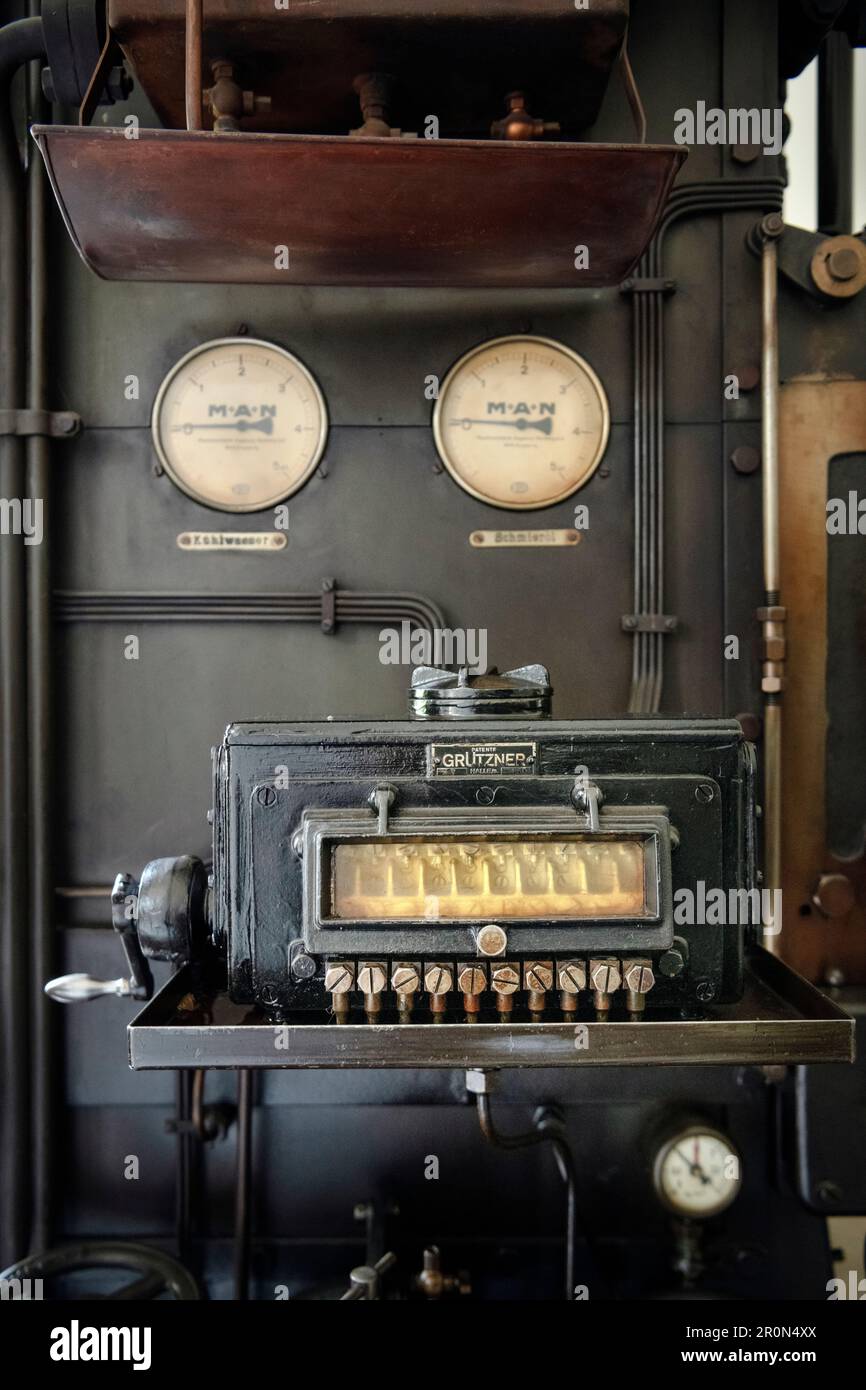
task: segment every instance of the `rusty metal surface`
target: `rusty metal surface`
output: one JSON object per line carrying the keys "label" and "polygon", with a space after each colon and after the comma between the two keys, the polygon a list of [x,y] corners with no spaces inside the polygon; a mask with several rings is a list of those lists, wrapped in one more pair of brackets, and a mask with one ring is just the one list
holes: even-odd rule
{"label": "rusty metal surface", "polygon": [[[679,147],[369,139],[142,130],[131,140],[122,129],[34,126],[68,230],[85,262],[105,279],[281,284],[587,288],[617,284],[628,273],[652,236],[684,152]],[[588,268],[575,269],[575,246],[588,247]],[[288,268],[278,268],[280,246],[288,249]]]}
{"label": "rusty metal surface", "polygon": [[[273,0],[207,0],[204,15],[203,49],[206,72],[212,60],[228,57],[237,64],[240,84],[270,98],[271,109],[246,122],[247,128],[345,134],[358,123],[358,103],[351,84],[357,75],[374,70],[395,75],[395,122],[405,130],[421,130],[429,112],[438,116],[442,135],[487,135],[492,120],[501,115],[506,94],[519,86],[570,134],[584,129],[594,121],[625,33],[629,10],[628,0],[596,0],[584,10],[559,0],[416,0],[319,0],[276,7]],[[160,119],[168,126],[184,128],[184,0],[109,0],[109,24]],[[565,52],[568,62],[554,61]]]}
{"label": "rusty metal surface", "polygon": [[[827,729],[826,676],[829,657],[827,623],[827,550],[826,510],[829,460],[836,455],[862,450],[866,441],[866,382],[805,378],[781,385],[779,419],[780,479],[784,504],[781,528],[781,572],[788,617],[783,768],[783,930],[779,943],[779,955],[808,978],[821,981],[839,970],[850,985],[866,981],[866,862],[835,860],[827,848],[825,764]],[[857,887],[857,900],[850,911],[835,917],[824,917],[812,901],[822,873],[846,874]]]}

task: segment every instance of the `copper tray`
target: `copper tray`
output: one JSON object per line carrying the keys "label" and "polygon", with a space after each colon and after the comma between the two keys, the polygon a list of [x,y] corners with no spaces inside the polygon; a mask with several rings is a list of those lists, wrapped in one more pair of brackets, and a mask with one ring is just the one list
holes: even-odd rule
{"label": "copper tray", "polygon": [[[343,285],[584,288],[616,285],[628,274],[652,237],[685,151],[669,146],[362,138],[141,129],[133,140],[121,129],[37,125],[33,129],[68,229],[81,257],[102,278],[117,280]],[[575,269],[575,247],[589,247],[589,268]],[[288,269],[276,265],[278,247],[288,247]]]}

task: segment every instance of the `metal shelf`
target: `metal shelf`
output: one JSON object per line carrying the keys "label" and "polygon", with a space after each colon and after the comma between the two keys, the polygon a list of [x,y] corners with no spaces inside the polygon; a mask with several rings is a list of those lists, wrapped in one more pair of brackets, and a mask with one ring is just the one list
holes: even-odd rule
{"label": "metal shelf", "polygon": [[129,1053],[132,1069],[185,1068],[503,1068],[635,1065],[788,1064],[853,1061],[855,1023],[842,1009],[771,954],[757,947],[749,955],[743,999],[735,1005],[708,1007],[700,1018],[650,1013],[638,1023],[614,1017],[608,1022],[597,1022],[590,1010],[567,1021],[551,1008],[549,1023],[516,1017],[505,1024],[485,1012],[471,1023],[455,1012],[434,1023],[419,1003],[409,1023],[387,1014],[374,1024],[353,1013],[345,1024],[323,1014],[296,1014],[276,1025],[252,1007],[234,1004],[225,994],[194,989],[191,968],[183,967],[129,1025]]}

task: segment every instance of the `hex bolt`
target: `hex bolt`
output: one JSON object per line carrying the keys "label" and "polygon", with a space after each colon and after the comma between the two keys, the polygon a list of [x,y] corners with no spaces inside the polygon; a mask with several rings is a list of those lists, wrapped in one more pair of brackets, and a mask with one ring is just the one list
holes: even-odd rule
{"label": "hex bolt", "polygon": [[675,978],[683,973],[686,963],[683,952],[678,946],[673,946],[659,957],[658,966],[660,973],[669,978]]}
{"label": "hex bolt", "polygon": [[528,993],[528,1007],[532,1013],[542,1013],[545,1008],[547,992],[553,987],[554,978],[553,963],[549,961],[532,961],[524,963],[523,971],[523,984]]}
{"label": "hex bolt", "polygon": [[387,969],[385,963],[376,961],[359,961],[357,982],[358,988],[364,995],[364,1008],[367,1013],[378,1013],[381,1009],[381,996],[387,985]]}
{"label": "hex bolt", "polygon": [[605,1021],[611,1007],[612,996],[621,986],[621,977],[619,963],[616,958],[596,958],[589,961],[589,983],[593,993],[593,1002],[600,1021]]}
{"label": "hex bolt", "polygon": [[578,1007],[578,997],[580,992],[586,989],[587,983],[587,976],[585,964],[582,960],[565,960],[556,962],[557,983],[560,991],[560,1006],[564,1012],[575,1012]]}
{"label": "hex bolt", "polygon": [[325,974],[325,989],[331,996],[334,1013],[343,1014],[348,1013],[350,1005],[349,995],[355,986],[355,970],[354,963],[349,961],[332,961],[327,963]]}
{"label": "hex bolt", "polygon": [[465,1012],[472,1014],[477,1013],[480,1008],[480,996],[487,988],[488,983],[486,966],[475,962],[458,964],[457,971],[457,978],[458,988],[463,995]]}
{"label": "hex bolt", "polygon": [[429,996],[430,1011],[437,1014],[445,1013],[447,1006],[447,995],[453,988],[454,980],[452,967],[448,963],[434,962],[426,965],[424,972],[424,986]]}
{"label": "hex bolt", "polygon": [[497,996],[496,1007],[500,1013],[510,1013],[513,1006],[513,995],[520,986],[520,976],[518,968],[509,962],[503,962],[493,968],[491,979],[491,987]]}
{"label": "hex bolt", "polygon": [[397,997],[398,1009],[406,1013],[411,1012],[414,1004],[414,997],[421,987],[421,974],[420,965],[412,962],[400,962],[393,965],[391,979],[391,986]]}
{"label": "hex bolt", "polygon": [[627,1008],[630,1015],[639,1017],[645,1012],[646,996],[653,987],[655,982],[651,959],[643,958],[623,960],[622,966],[624,987],[627,991]]}

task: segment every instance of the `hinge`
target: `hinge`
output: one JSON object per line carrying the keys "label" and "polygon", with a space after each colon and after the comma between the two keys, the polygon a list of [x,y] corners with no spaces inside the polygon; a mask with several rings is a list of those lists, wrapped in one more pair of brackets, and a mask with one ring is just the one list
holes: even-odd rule
{"label": "hinge", "polygon": [[34,409],[17,410],[5,409],[0,411],[0,436],[68,438],[78,433],[81,427],[81,417],[74,412],[56,412]]}

